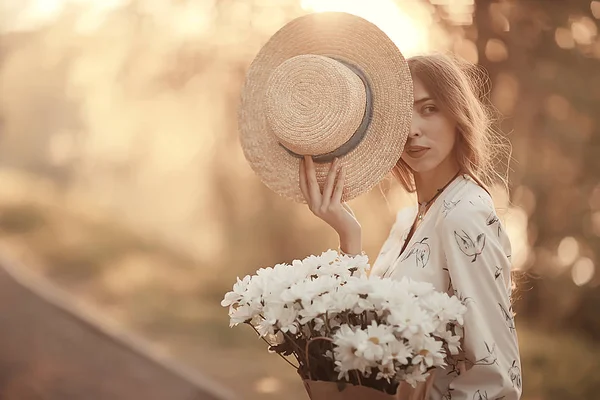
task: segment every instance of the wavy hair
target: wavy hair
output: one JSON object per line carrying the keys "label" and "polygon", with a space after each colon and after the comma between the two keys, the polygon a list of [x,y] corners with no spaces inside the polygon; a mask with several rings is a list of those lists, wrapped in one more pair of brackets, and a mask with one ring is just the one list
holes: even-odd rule
{"label": "wavy hair", "polygon": [[[486,99],[488,90],[486,90],[488,80],[477,66],[445,54],[430,54],[412,57],[407,60],[413,79],[419,79],[432,97],[437,101],[439,107],[447,112],[457,123],[457,139],[454,149],[457,161],[461,169],[473,177],[489,194],[491,185],[501,184],[508,193],[508,167],[510,159],[510,143],[492,128],[493,109]],[[411,193],[416,191],[413,172],[401,158],[392,171],[404,189]],[[505,173],[497,172],[502,165],[506,166]]]}

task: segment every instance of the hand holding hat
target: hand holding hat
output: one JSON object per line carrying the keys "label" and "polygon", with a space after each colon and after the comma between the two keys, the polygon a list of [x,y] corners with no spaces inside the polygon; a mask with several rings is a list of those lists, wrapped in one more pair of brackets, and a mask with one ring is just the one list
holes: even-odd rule
{"label": "hand holding hat", "polygon": [[299,172],[300,160],[307,155],[314,159],[316,176],[319,187],[323,190],[332,160],[338,157],[347,174],[340,201],[345,202],[369,190],[376,185],[390,172],[401,156],[411,124],[413,100],[411,75],[404,57],[389,37],[373,24],[359,17],[347,13],[328,12],[306,15],[291,21],[273,35],[260,51],[249,68],[243,88],[238,118],[241,144],[246,159],[265,185],[280,195],[297,202],[306,203],[300,187]]}
{"label": "hand holding hat", "polygon": [[[340,167],[339,159],[336,158],[331,165],[325,183],[324,187],[321,191],[314,172],[315,163],[310,156],[306,156],[301,160],[299,174],[301,191],[308,204],[310,210],[317,216],[333,228],[339,235],[345,249],[343,251],[355,254],[358,254],[362,249],[361,227],[353,212],[348,205],[341,201],[344,186],[345,170]],[[340,243],[341,250],[342,244]]]}

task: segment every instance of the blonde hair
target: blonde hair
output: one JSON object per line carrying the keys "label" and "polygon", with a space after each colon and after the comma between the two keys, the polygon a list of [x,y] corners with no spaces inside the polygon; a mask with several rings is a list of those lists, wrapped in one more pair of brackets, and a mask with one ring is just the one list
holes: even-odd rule
{"label": "blonde hair", "polygon": [[[490,188],[495,184],[500,184],[507,194],[509,193],[508,174],[511,152],[510,142],[493,128],[494,119],[497,115],[487,98],[489,90],[489,80],[484,72],[473,64],[445,54],[431,54],[413,57],[407,60],[413,79],[419,79],[440,108],[447,112],[457,123],[457,140],[454,150],[460,168],[475,179],[491,196]],[[411,193],[416,191],[413,173],[406,163],[400,159],[392,172],[404,189]],[[516,271],[511,271],[511,290],[514,294],[524,276]],[[503,166],[505,173],[499,172]],[[511,304],[515,300],[511,296]]]}
{"label": "blonde hair", "polygon": [[[486,88],[487,79],[475,65],[445,54],[432,54],[412,57],[407,60],[413,79],[419,79],[440,108],[447,112],[457,123],[457,140],[454,150],[459,165],[464,172],[470,175],[489,193],[492,185],[499,182],[508,193],[508,166],[510,158],[510,146],[506,140],[492,128],[492,107],[486,99],[488,92]],[[416,190],[413,173],[406,163],[400,159],[392,172],[406,191],[413,193]],[[504,174],[498,172],[499,167],[503,164],[507,167]]]}

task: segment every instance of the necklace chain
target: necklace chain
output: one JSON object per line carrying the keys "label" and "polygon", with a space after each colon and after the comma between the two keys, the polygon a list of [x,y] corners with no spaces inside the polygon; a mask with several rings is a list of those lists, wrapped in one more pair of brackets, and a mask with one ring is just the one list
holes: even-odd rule
{"label": "necklace chain", "polygon": [[[435,195],[431,199],[426,202],[422,203],[419,202],[419,211],[417,217],[418,221],[421,221],[428,207],[450,184],[452,182],[460,175],[461,171],[459,170],[454,177],[449,180],[442,188],[438,189]],[[396,260],[402,255],[407,245],[412,232],[413,235],[416,228],[416,220],[411,227],[408,234],[409,237],[406,237],[399,256]],[[385,277],[395,263],[395,261],[389,264],[382,276]]]}
{"label": "necklace chain", "polygon": [[460,174],[460,170],[459,170],[456,175],[451,178],[442,188],[437,189],[436,194],[429,200],[425,202],[419,202],[419,210],[417,218],[421,222],[430,205],[449,185],[450,183],[454,181],[456,177]]}

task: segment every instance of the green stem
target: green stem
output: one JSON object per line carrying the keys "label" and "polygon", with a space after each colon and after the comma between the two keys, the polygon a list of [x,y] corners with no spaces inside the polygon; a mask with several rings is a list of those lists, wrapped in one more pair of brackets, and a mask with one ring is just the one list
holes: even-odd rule
{"label": "green stem", "polygon": [[[262,336],[260,334],[254,326],[250,323],[248,323],[262,340],[270,346],[271,346],[271,343],[270,343]],[[294,368],[298,369],[299,367],[290,362],[288,359],[281,354],[277,352],[276,352],[278,355]]]}

